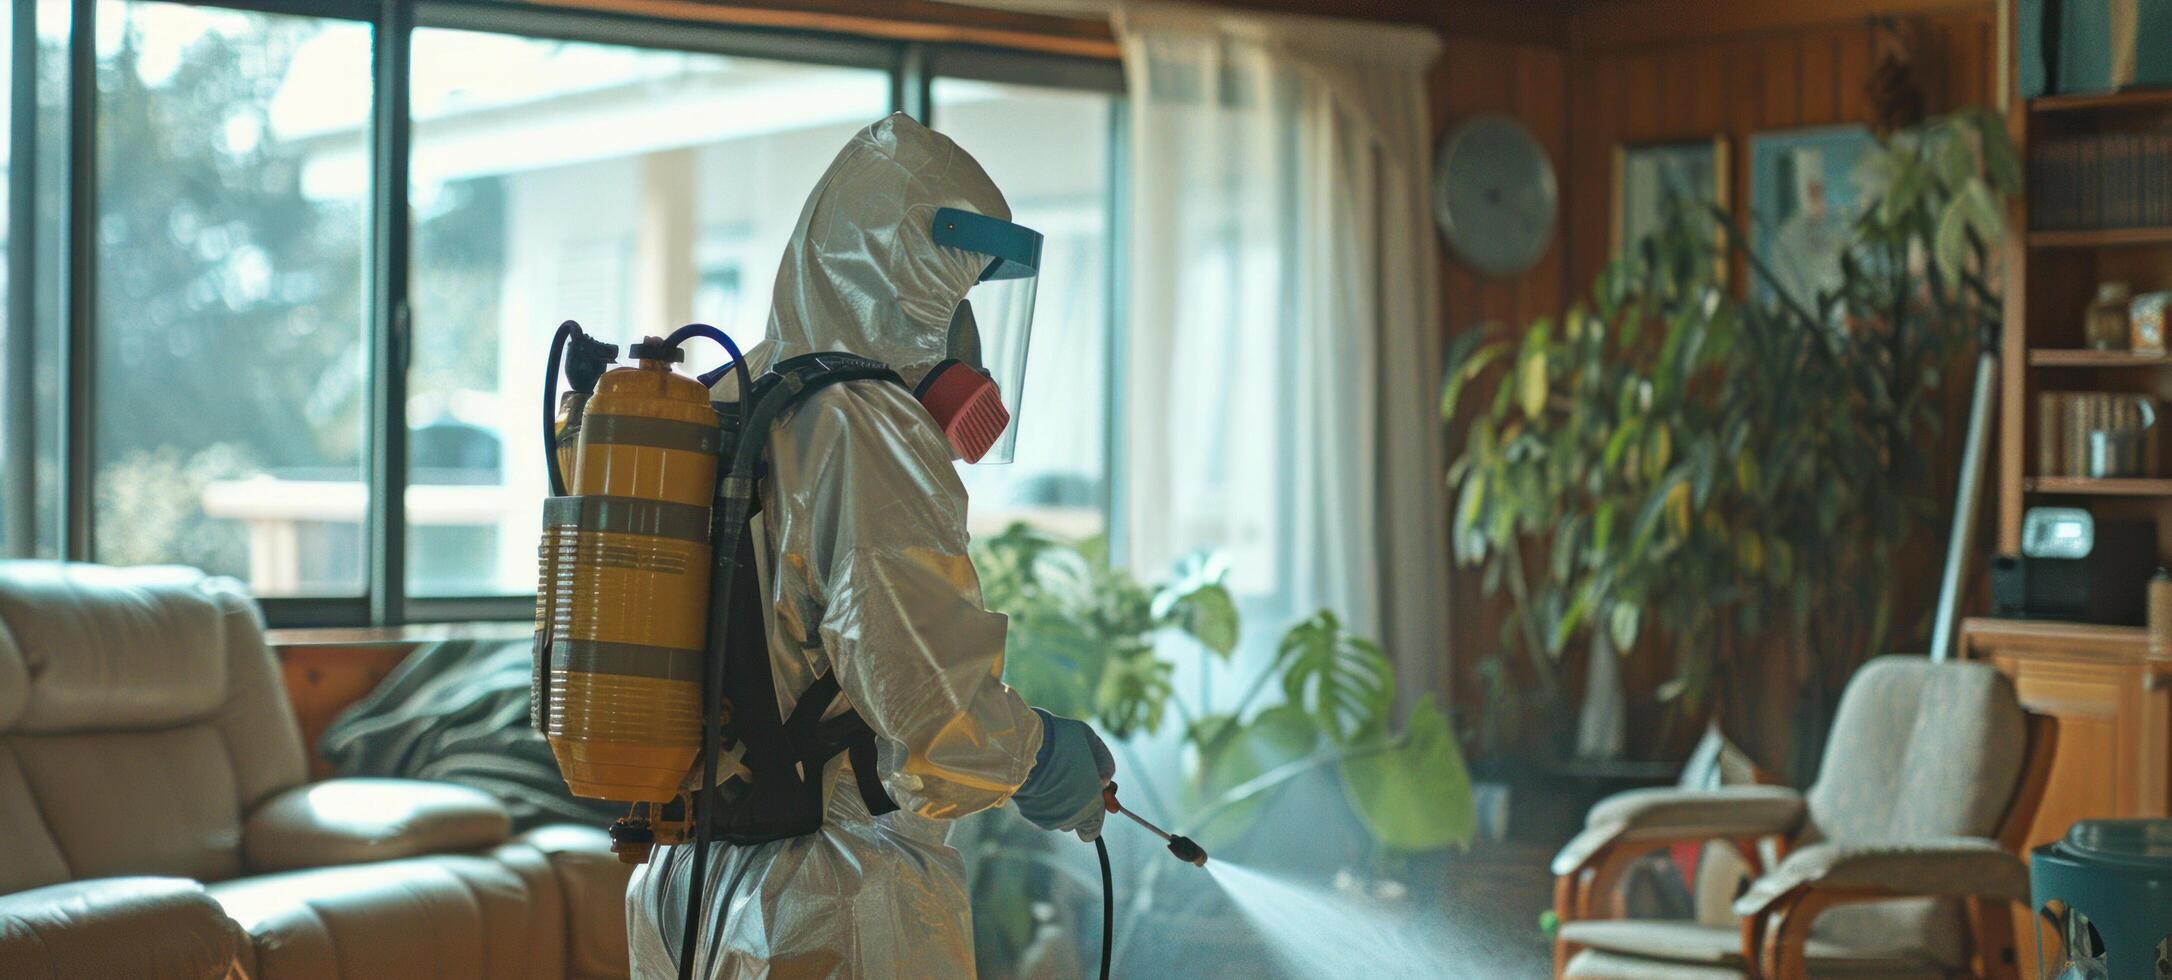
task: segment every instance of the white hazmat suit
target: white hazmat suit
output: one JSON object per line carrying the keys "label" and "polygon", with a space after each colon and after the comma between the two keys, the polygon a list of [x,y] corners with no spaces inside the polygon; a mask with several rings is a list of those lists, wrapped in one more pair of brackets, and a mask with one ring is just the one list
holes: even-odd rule
{"label": "white hazmat suit", "polygon": [[[1043,723],[1002,680],[1006,619],[985,609],[967,552],[966,499],[945,436],[907,389],[883,382],[853,382],[821,389],[781,417],[769,440],[761,524],[769,650],[783,715],[822,673],[835,671],[843,692],[832,714],[855,707],[876,732],[879,776],[901,810],[871,818],[842,753],[829,763],[825,824],[816,834],[750,847],[713,846],[695,976],[709,978],[969,977],[974,973],[968,896],[961,857],[945,843],[950,820],[1004,803],[1026,779],[1043,737]],[[933,212],[947,206],[1008,220],[1009,207],[981,167],[949,139],[897,114],[858,132],[816,184],[783,255],[764,344],[748,355],[756,373],[784,358],[816,351],[843,351],[884,361],[912,385],[945,356],[952,313],[987,265],[988,257],[931,242]],[[693,847],[664,848],[636,872],[627,895],[634,976],[674,977]],[[729,374],[717,386],[720,399],[739,397]]]}

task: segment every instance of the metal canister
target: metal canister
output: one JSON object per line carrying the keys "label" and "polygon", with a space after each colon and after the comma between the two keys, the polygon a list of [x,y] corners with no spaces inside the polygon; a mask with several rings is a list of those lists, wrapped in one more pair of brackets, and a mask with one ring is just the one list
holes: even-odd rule
{"label": "metal canister", "polygon": [[710,576],[709,511],[714,494],[719,425],[705,386],[673,371],[663,358],[649,358],[604,374],[583,412],[568,495],[547,501],[541,567],[549,595],[550,665],[543,728],[570,789],[581,797],[662,804],[675,798],[697,756],[701,731],[700,692]]}

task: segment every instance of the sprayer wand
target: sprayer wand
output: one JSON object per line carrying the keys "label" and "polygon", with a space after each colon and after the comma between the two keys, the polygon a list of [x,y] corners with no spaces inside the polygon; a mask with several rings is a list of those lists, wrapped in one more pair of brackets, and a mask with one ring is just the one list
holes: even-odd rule
{"label": "sprayer wand", "polygon": [[1189,837],[1168,833],[1122,805],[1116,796],[1118,785],[1112,781],[1103,790],[1104,804],[1109,813],[1122,813],[1151,833],[1165,841],[1170,852],[1179,859],[1200,867],[1205,867],[1208,859],[1207,852]]}

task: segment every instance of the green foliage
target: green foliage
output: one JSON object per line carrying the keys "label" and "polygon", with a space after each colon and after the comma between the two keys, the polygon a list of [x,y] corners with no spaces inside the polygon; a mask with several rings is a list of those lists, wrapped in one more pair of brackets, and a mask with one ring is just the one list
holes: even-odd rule
{"label": "green foliage", "polygon": [[[1073,547],[1021,524],[974,546],[988,607],[1010,616],[1005,678],[1026,700],[1053,712],[1081,717],[1117,740],[1158,733],[1172,708],[1185,719],[1183,734],[1191,751],[1190,804],[1223,834],[1239,834],[1257,807],[1229,796],[1280,766],[1312,757],[1339,767],[1362,766],[1351,799],[1377,840],[1390,849],[1427,850],[1469,842],[1471,817],[1468,781],[1455,742],[1425,727],[1443,719],[1428,699],[1400,735],[1389,732],[1395,685],[1392,665],[1376,643],[1348,633],[1334,612],[1323,610],[1287,630],[1270,661],[1250,677],[1234,710],[1213,715],[1177,702],[1170,681],[1175,665],[1157,655],[1155,639],[1164,630],[1177,630],[1227,664],[1239,642],[1237,605],[1223,582],[1227,569],[1211,556],[1193,555],[1179,563],[1171,580],[1150,588],[1109,564],[1100,541]],[[1252,709],[1270,688],[1283,694],[1281,703]],[[1422,811],[1396,801],[1427,800],[1442,808]],[[1402,759],[1408,766],[1382,765],[1386,759]]]}
{"label": "green foliage", "polygon": [[[1101,542],[1070,545],[1016,524],[1001,534],[976,542],[974,556],[987,606],[1010,617],[1005,678],[1030,704],[1086,720],[1116,740],[1156,734],[1175,716],[1186,748],[1183,793],[1169,819],[1212,850],[1242,838],[1296,777],[1315,772],[1333,772],[1353,812],[1384,855],[1427,852],[1468,844],[1476,828],[1472,792],[1460,750],[1445,717],[1429,697],[1420,701],[1398,733],[1390,723],[1396,693],[1391,662],[1375,642],[1350,634],[1335,614],[1324,610],[1288,629],[1266,663],[1242,678],[1241,697],[1225,712],[1183,702],[1169,683],[1175,665],[1160,656],[1155,640],[1169,630],[1188,637],[1205,651],[1204,669],[1235,672],[1241,628],[1236,602],[1224,583],[1227,567],[1209,555],[1181,560],[1168,581],[1147,587],[1109,564]],[[1043,861],[1048,837],[1008,819],[983,828],[975,916],[984,963],[1009,962],[1031,931],[1027,910],[1044,892],[1020,891],[1018,865]],[[1064,880],[1052,871],[1041,876],[1049,892]],[[1151,902],[1151,878],[1137,901]]]}
{"label": "green foliage", "polygon": [[[1489,326],[1456,338],[1443,388],[1443,415],[1465,426],[1461,454],[1450,467],[1455,558],[1483,570],[1488,592],[1505,587],[1514,613],[1493,671],[1497,681],[1518,653],[1548,692],[1564,650],[1601,628],[1624,655],[1670,651],[1674,676],[1661,693],[1692,709],[1760,652],[1791,651],[1799,678],[1839,676],[1894,638],[1893,573],[1926,516],[1936,513],[1944,376],[1999,322],[1992,267],[2007,195],[2018,183],[2018,167],[1996,116],[1974,111],[1892,137],[1875,157],[1871,182],[1884,190],[1854,223],[1839,288],[1819,297],[1754,304],[1735,297],[1709,234],[1716,210],[1682,201],[1659,231],[1607,266],[1586,301],[1516,332]],[[1489,753],[1527,734],[1514,724],[1489,723]],[[1772,281],[1759,257],[1742,250],[1753,275]]]}
{"label": "green foliage", "polygon": [[1288,704],[1299,708],[1327,740],[1344,745],[1363,735],[1377,735],[1377,727],[1384,723],[1395,692],[1392,668],[1376,643],[1344,633],[1336,615],[1324,610],[1289,630],[1282,640],[1277,661],[1283,667],[1282,684]]}
{"label": "green foliage", "polygon": [[1320,740],[1320,731],[1305,711],[1289,703],[1262,710],[1244,724],[1231,715],[1211,715],[1192,728],[1189,740],[1194,752],[1185,801],[1187,815],[1204,813],[1220,805],[1197,829],[1196,835],[1210,850],[1227,845],[1242,837],[1260,818],[1271,800],[1267,793],[1236,797],[1239,791],[1279,768],[1300,762],[1313,754]]}
{"label": "green foliage", "polygon": [[1124,571],[1110,567],[1101,546],[1071,547],[1019,523],[999,535],[975,544],[974,561],[981,574],[984,600],[990,608],[1010,615],[1005,677],[1029,702],[1058,714],[1092,720],[1103,733],[1121,739],[1160,729],[1171,694],[1173,665],[1155,656],[1154,636],[1165,628],[1190,628],[1202,618],[1192,610],[1212,603],[1203,595],[1218,592],[1234,623],[1234,605],[1218,580],[1196,582],[1184,597],[1161,600]]}
{"label": "green foliage", "polygon": [[1384,847],[1397,852],[1415,853],[1467,846],[1476,831],[1475,805],[1462,754],[1447,719],[1428,695],[1415,706],[1401,736],[1386,741],[1378,751],[1355,754],[1338,767],[1343,787],[1360,820]]}

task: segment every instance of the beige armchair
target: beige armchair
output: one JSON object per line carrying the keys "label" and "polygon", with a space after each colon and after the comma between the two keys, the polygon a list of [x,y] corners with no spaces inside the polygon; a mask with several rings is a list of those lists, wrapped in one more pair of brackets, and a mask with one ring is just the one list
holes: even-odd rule
{"label": "beige armchair", "polygon": [[627,869],[611,859],[601,831],[557,827],[509,840],[509,817],[495,798],[461,786],[396,779],[345,779],[308,783],[302,739],[251,602],[231,586],[184,569],[121,569],[34,562],[0,562],[0,840],[0,977],[517,978],[624,977],[627,968],[622,906]]}
{"label": "beige armchair", "polygon": [[[1593,807],[1585,828],[1554,861],[1557,977],[1626,979],[2013,976],[2017,965],[2008,903],[2028,901],[2028,872],[2018,854],[2046,784],[2056,730],[2050,719],[2024,713],[2007,678],[1985,665],[1887,656],[1864,665],[1843,696],[1817,783],[1806,794],[1782,787],[1750,786],[1714,791],[1640,790],[1617,795]],[[1708,840],[1730,842],[1749,865],[1753,879],[1734,907],[1739,926],[1620,919],[1615,885],[1632,861],[1676,843]]]}

